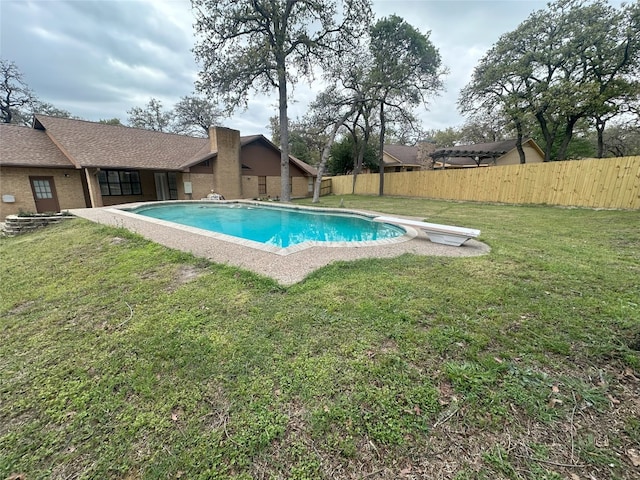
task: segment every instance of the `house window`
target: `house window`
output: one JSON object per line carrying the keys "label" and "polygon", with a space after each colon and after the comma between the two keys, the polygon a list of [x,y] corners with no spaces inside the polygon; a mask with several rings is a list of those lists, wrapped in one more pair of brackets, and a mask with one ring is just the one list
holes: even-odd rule
{"label": "house window", "polygon": [[258,179],[258,194],[261,195],[266,195],[267,193],[267,189],[266,176],[259,176]]}
{"label": "house window", "polygon": [[174,200],[178,199],[178,192],[177,173],[175,172],[167,172],[168,183],[169,191],[169,199]]}
{"label": "house window", "polygon": [[33,189],[37,199],[49,199],[53,198],[53,195],[50,184],[48,180],[32,180]]}
{"label": "house window", "polygon": [[104,196],[142,195],[139,171],[102,170],[98,172],[98,177],[101,193]]}

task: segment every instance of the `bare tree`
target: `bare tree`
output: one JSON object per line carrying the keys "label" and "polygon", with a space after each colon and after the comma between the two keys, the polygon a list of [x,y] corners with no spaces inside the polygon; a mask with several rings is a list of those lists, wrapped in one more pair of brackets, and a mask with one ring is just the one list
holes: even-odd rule
{"label": "bare tree", "polygon": [[316,125],[318,129],[318,133],[324,135],[326,141],[322,149],[321,157],[314,187],[313,198],[313,204],[319,201],[321,183],[335,138],[338,132],[345,122],[357,109],[357,102],[353,102],[352,99],[346,98],[339,93],[335,87],[331,87],[327,91],[320,93],[310,107],[310,113],[307,121]]}
{"label": "bare tree", "polygon": [[25,108],[29,112],[36,99],[34,94],[25,82],[22,74],[14,62],[2,59],[0,62],[0,74],[2,77],[0,80],[0,112],[2,123],[23,123],[25,119]]}
{"label": "bare tree", "polygon": [[174,128],[177,133],[182,133],[197,136],[208,136],[210,126],[217,126],[221,124],[220,120],[223,115],[223,113],[215,104],[204,98],[193,95],[182,97],[174,107],[175,120],[175,124]]}

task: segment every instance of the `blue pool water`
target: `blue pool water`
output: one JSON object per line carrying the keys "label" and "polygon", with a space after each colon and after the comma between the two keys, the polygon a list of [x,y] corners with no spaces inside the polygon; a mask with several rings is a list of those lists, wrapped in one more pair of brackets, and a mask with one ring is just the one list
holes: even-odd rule
{"label": "blue pool water", "polygon": [[373,222],[370,218],[358,215],[318,211],[300,210],[289,208],[235,203],[223,204],[170,204],[140,207],[132,210],[134,213],[158,219],[164,220],[275,246],[285,248],[309,241],[322,242],[353,242],[377,240],[399,237],[406,233],[402,228],[383,223]]}

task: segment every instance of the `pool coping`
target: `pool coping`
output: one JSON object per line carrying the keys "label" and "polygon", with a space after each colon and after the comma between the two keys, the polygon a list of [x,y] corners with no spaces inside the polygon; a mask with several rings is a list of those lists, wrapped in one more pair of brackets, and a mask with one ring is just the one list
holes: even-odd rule
{"label": "pool coping", "polygon": [[[316,245],[285,255],[250,247],[232,237],[235,241],[231,241],[202,233],[199,229],[192,229],[174,224],[168,225],[149,221],[150,217],[131,214],[127,215],[122,209],[155,202],[138,202],[134,203],[94,208],[73,209],[69,211],[73,215],[98,223],[119,228],[125,228],[163,246],[182,251],[219,263],[245,269],[261,275],[270,277],[282,285],[291,285],[299,282],[318,269],[335,262],[372,258],[393,258],[407,253],[426,256],[465,257],[484,255],[492,250],[485,243],[471,239],[459,247],[437,244],[430,241],[424,232],[417,232],[416,236],[400,242],[361,246],[320,246]],[[303,209],[323,208],[328,211],[346,211],[346,209],[337,209],[292,205],[292,207]],[[369,216],[380,216],[379,212],[356,210],[348,210]],[[424,220],[424,217],[395,216],[416,220]]]}

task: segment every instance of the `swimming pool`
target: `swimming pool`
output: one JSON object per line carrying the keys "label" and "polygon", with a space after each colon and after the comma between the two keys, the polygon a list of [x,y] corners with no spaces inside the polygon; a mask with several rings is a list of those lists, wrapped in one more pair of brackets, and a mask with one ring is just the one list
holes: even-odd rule
{"label": "swimming pool", "polygon": [[131,209],[130,212],[162,221],[171,222],[249,241],[278,249],[285,249],[305,244],[330,246],[336,244],[343,246],[345,242],[360,245],[375,242],[397,239],[406,235],[407,231],[400,227],[384,223],[373,222],[371,218],[360,214],[304,208],[266,205],[253,203],[235,202],[214,203],[204,202],[172,203],[145,205]]}

